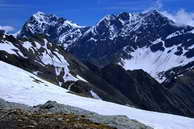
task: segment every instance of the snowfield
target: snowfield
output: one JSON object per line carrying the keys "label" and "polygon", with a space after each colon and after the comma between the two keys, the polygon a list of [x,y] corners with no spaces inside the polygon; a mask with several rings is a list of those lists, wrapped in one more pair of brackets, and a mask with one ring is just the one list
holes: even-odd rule
{"label": "snowfield", "polygon": [[[150,48],[146,47],[142,48],[139,48],[133,52],[130,53],[132,57],[131,59],[122,59],[122,63],[121,65],[127,70],[131,70],[142,69],[148,73],[159,82],[161,83],[167,78],[163,78],[161,79],[159,75],[162,72],[164,72],[174,67],[181,66],[185,65],[194,60],[194,58],[188,58],[185,56],[184,55],[186,52],[186,50],[183,50],[183,55],[178,56],[174,54],[176,51],[178,46],[174,46],[170,48],[165,48],[165,51],[162,51],[152,52]],[[191,49],[194,47],[192,46],[190,49]]]}
{"label": "snowfield", "polygon": [[146,111],[133,108],[112,103],[99,100],[82,97],[68,93],[67,92],[69,91],[50,83],[43,80],[30,73],[19,68],[0,61],[0,97],[6,100],[11,102],[15,102],[25,104],[32,106],[35,105],[42,104],[49,100],[56,101],[59,103],[81,108],[87,110],[98,113],[104,115],[127,115],[130,119],[134,119],[152,127],[156,129],[194,129],[194,119],[173,115],[161,113]]}

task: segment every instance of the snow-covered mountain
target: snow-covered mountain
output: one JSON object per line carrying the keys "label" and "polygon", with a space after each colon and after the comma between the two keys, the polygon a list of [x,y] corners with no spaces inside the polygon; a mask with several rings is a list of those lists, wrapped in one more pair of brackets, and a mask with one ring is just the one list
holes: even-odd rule
{"label": "snow-covered mountain", "polygon": [[[194,40],[194,27],[188,26],[187,25],[181,26],[177,24],[173,21],[158,11],[154,10],[149,12],[141,13],[126,13],[126,12],[116,15],[110,15],[106,16],[99,21],[95,26],[89,27],[81,27],[74,24],[66,20],[60,20],[64,18],[59,18],[55,16],[42,13],[38,13],[31,17],[26,23],[21,31],[20,36],[24,37],[28,37],[34,34],[44,34],[48,35],[49,39],[58,43],[62,43],[65,48],[73,54],[80,59],[84,61],[89,61],[99,66],[104,66],[108,64],[116,63],[122,65],[126,70],[142,69],[149,73],[156,79],[160,82],[163,82],[166,78],[164,73],[168,70],[174,67],[185,65],[194,60],[193,48]],[[70,38],[63,38],[65,37],[72,37]]]}
{"label": "snow-covered mountain", "polygon": [[[149,73],[156,79],[161,82],[165,80],[165,78],[162,78],[163,73],[171,68],[186,64],[193,61],[193,56],[194,28],[190,26],[178,26],[172,21],[157,11],[146,12],[148,13],[138,14],[134,14],[124,13],[116,15],[107,16],[100,21],[96,26],[87,31],[74,46],[70,46],[69,50],[82,60],[88,60],[92,61],[96,64],[100,65],[104,64],[117,63],[121,64],[125,69],[142,69]],[[80,54],[79,50],[83,51]]]}
{"label": "snow-covered mountain", "polygon": [[12,65],[0,61],[0,70],[1,68],[0,77],[0,97],[8,101],[13,102],[30,105],[33,106],[38,104],[42,104],[49,100],[57,101],[59,103],[72,106],[77,107],[104,115],[126,115],[128,118],[139,121],[152,127],[155,129],[194,129],[194,124],[193,126],[194,121],[193,119],[174,115],[160,113],[141,110],[133,108],[99,100],[82,97],[68,93],[67,92],[69,91],[48,82],[26,71]]}
{"label": "snow-covered mountain", "polygon": [[78,25],[70,21],[63,18],[60,18],[54,15],[48,14],[46,14],[42,12],[38,12],[32,16],[26,23],[23,27],[19,35],[23,37],[30,37],[37,34],[42,34],[47,35],[52,42],[61,43],[65,43],[64,47],[66,47],[69,45],[82,35],[87,29],[87,27],[81,26]]}

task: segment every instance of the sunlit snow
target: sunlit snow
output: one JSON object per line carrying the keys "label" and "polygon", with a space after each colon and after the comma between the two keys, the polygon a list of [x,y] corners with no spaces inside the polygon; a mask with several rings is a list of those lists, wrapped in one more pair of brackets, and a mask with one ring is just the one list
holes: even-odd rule
{"label": "sunlit snow", "polygon": [[101,114],[106,115],[127,115],[130,119],[134,119],[148,125],[153,127],[156,129],[194,129],[194,119],[173,115],[161,113],[146,111],[133,108],[112,103],[99,100],[82,97],[67,93],[67,90],[45,81],[28,72],[16,67],[0,61],[0,97],[8,101],[31,105],[31,106],[44,103],[49,100],[57,101],[59,103],[74,106]]}

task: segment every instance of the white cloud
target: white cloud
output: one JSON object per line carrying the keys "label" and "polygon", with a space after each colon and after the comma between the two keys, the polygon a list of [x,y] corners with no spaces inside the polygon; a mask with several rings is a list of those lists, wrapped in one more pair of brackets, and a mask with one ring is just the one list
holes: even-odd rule
{"label": "white cloud", "polygon": [[15,30],[15,28],[11,26],[0,26],[0,30],[5,30],[7,32],[11,32]]}
{"label": "white cloud", "polygon": [[187,25],[194,26],[194,13],[192,12],[188,12],[183,9],[182,9],[178,11],[174,14],[167,12],[169,11],[164,11],[162,12],[163,14],[164,15],[171,19],[175,22],[179,24],[180,25]]}
{"label": "white cloud", "polygon": [[163,8],[163,4],[161,0],[154,0],[154,1],[150,7],[143,10],[143,13],[146,13],[152,10],[161,10]]}
{"label": "white cloud", "polygon": [[[154,0],[153,6],[143,11],[145,13],[149,11],[154,9],[158,10],[162,10],[161,13],[166,16],[170,19],[172,20],[179,25],[187,25],[194,26],[194,12],[188,12],[183,9],[181,9],[175,12],[176,13],[171,13],[167,11],[163,10],[163,5],[164,7],[163,2],[166,0]],[[172,0],[175,1],[177,0]]]}
{"label": "white cloud", "polygon": [[161,9],[163,6],[162,2],[160,1],[162,0],[156,0],[155,5],[154,5],[156,9]]}
{"label": "white cloud", "polygon": [[24,7],[24,5],[18,4],[11,4],[6,1],[6,0],[0,0],[0,8],[17,8]]}

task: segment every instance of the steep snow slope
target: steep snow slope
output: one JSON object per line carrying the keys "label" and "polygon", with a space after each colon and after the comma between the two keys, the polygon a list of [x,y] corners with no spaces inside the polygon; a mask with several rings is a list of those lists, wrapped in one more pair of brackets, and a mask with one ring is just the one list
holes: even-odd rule
{"label": "steep snow slope", "polygon": [[[190,62],[194,61],[194,57],[190,58],[187,58],[185,55],[187,51],[184,48],[183,50],[183,54],[181,55],[177,55],[173,53],[176,53],[178,46],[174,46],[170,48],[165,48],[164,51],[160,51],[152,52],[152,50],[148,47],[139,48],[129,54],[132,56],[130,59],[121,59],[121,64],[125,69],[129,70],[142,69],[147,72],[158,81],[161,82],[163,82],[166,78],[159,75],[163,75],[162,72],[164,72],[174,67],[182,66],[187,64]],[[193,46],[189,48],[193,50]]]}
{"label": "steep snow slope", "polygon": [[[56,47],[46,39],[42,38],[40,42],[38,39],[34,40],[22,40],[22,41],[15,39],[12,35],[4,34],[1,39],[1,34],[0,37],[0,53],[4,53],[5,54],[1,54],[1,58],[0,59],[4,58],[4,60],[9,60],[13,61],[14,60],[12,55],[17,56],[14,58],[18,58],[26,60],[31,60],[29,61],[34,63],[31,63],[37,66],[35,67],[39,67],[39,69],[35,68],[30,68],[30,64],[27,68],[31,70],[35,73],[41,73],[45,68],[50,67],[50,74],[51,72],[51,67],[53,67],[53,75],[60,76],[61,74],[62,78],[63,79],[59,82],[62,83],[66,81],[75,81],[79,80],[75,75],[73,76],[70,72],[70,65],[67,60],[67,57],[64,56],[64,53],[62,53],[60,48]],[[25,62],[20,61],[20,64],[20,65],[24,65]],[[19,63],[13,63],[13,64],[18,66],[19,64]]]}
{"label": "steep snow slope", "polygon": [[56,101],[60,103],[77,107],[81,108],[101,114],[106,115],[127,115],[130,119],[134,119],[151,126],[157,129],[194,129],[194,119],[173,115],[146,111],[133,108],[103,101],[88,98],[80,97],[66,92],[68,91],[64,89],[52,84],[45,81],[21,69],[3,62],[0,62],[0,97],[8,101],[13,102],[21,103],[29,105],[35,105],[44,103],[49,100]]}

